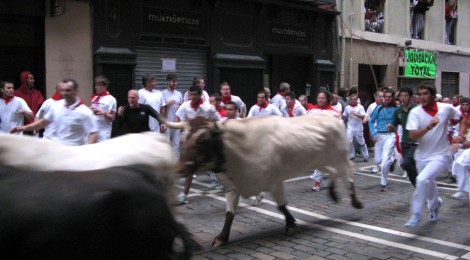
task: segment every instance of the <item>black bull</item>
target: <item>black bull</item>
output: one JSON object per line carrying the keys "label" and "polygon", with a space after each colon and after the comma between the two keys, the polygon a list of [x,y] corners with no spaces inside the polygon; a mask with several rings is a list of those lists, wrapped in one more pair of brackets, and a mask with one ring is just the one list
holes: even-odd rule
{"label": "black bull", "polygon": [[198,247],[184,227],[175,220],[163,192],[163,184],[155,176],[148,166],[139,166],[114,167],[113,168],[86,172],[35,172],[0,166],[0,259],[136,259],[170,259],[174,257],[173,248],[175,237],[180,236],[184,244],[184,250],[181,254],[182,258],[189,258],[191,250]]}

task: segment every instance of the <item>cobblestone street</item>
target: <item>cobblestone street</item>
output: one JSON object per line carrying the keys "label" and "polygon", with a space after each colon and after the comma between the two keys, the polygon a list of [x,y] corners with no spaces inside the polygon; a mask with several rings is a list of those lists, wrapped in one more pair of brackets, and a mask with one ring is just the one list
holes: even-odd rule
{"label": "cobblestone street", "polygon": [[[229,245],[213,250],[210,245],[213,239],[222,229],[225,213],[225,201],[223,192],[219,190],[208,190],[209,178],[205,175],[198,176],[193,184],[189,199],[190,203],[178,207],[188,228],[203,247],[202,251],[195,252],[194,259],[460,259],[470,259],[470,242],[468,234],[470,224],[467,220],[470,213],[468,197],[459,201],[451,198],[456,186],[444,172],[439,178],[440,194],[444,201],[437,224],[429,222],[427,210],[423,209],[421,222],[416,229],[408,229],[403,226],[409,217],[410,198],[414,189],[407,179],[401,178],[402,172],[399,168],[389,176],[388,190],[384,192],[379,191],[379,174],[369,173],[373,166],[369,163],[357,162],[354,178],[359,196],[365,207],[361,211],[351,207],[348,193],[341,183],[338,187],[342,200],[337,205],[330,199],[326,190],[315,192],[311,191],[311,182],[307,175],[284,182],[290,211],[296,217],[299,228],[294,235],[284,235],[284,218],[268,194],[260,207],[251,206],[253,198],[241,199],[240,207],[234,220]],[[328,185],[328,179],[323,183]],[[182,188],[180,180],[178,187]]]}

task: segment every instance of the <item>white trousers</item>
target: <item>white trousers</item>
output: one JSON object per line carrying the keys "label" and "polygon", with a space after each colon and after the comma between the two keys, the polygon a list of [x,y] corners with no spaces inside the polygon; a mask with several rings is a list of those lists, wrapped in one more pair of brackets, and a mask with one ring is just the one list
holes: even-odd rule
{"label": "white trousers", "polygon": [[176,158],[179,158],[180,152],[180,146],[181,130],[179,129],[169,129],[169,128],[163,133],[166,135],[175,151],[176,155]]}
{"label": "white trousers", "polygon": [[461,150],[456,154],[453,156],[455,157],[452,166],[452,173],[456,175],[457,179],[457,187],[458,191],[470,191],[470,149],[466,149],[468,150]]}
{"label": "white trousers", "polygon": [[447,170],[448,165],[451,163],[451,156],[448,154],[441,154],[443,155],[434,156],[430,158],[423,159],[419,158],[416,159],[416,163],[418,174],[416,181],[416,188],[411,201],[411,213],[414,214],[420,213],[422,208],[426,201],[429,210],[435,209],[438,205],[438,190],[436,180],[437,175]]}
{"label": "white trousers", "polygon": [[378,140],[375,144],[374,149],[374,158],[375,164],[381,164],[381,179],[380,184],[385,186],[387,183],[387,179],[390,167],[394,160],[394,150],[396,141],[396,137],[394,133],[378,133]]}
{"label": "white trousers", "polygon": [[349,154],[348,158],[353,158],[355,157],[354,140],[355,139],[358,144],[359,144],[361,148],[361,152],[364,158],[369,158],[368,150],[364,139],[363,132],[362,130],[358,131],[347,129],[347,138],[349,145]]}

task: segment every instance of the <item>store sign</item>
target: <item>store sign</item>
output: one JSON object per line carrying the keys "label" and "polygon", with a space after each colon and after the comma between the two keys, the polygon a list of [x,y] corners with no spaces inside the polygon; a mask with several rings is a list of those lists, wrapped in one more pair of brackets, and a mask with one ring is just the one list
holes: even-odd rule
{"label": "store sign", "polygon": [[142,34],[153,34],[184,37],[187,38],[204,38],[204,17],[202,13],[188,12],[176,10],[163,9],[143,6],[142,9]]}
{"label": "store sign", "polygon": [[268,29],[269,30],[268,35],[268,41],[272,43],[290,45],[297,45],[309,47],[309,41],[310,37],[308,31],[308,26],[296,25],[285,24],[277,23],[271,23]]}
{"label": "store sign", "polygon": [[418,50],[413,50],[405,49],[406,66],[405,67],[405,76],[409,77],[413,77],[436,78],[436,69],[437,65],[436,61],[437,57],[437,53],[433,52],[424,51]]}

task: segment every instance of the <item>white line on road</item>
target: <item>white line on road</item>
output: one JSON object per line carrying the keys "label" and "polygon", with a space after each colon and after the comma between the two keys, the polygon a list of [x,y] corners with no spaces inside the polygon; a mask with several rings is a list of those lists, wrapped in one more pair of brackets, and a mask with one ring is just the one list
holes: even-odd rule
{"label": "white line on road", "polygon": [[[288,206],[289,210],[302,214],[323,220],[327,220],[358,227],[364,228],[407,238],[411,238],[445,246],[469,251],[465,256],[469,255],[470,253],[470,247],[465,245],[455,243],[436,239],[394,230],[371,225],[334,218],[293,207]],[[425,249],[410,246],[399,243],[387,241],[370,236],[360,235],[356,233],[328,227],[317,224],[313,224],[302,221],[302,223],[306,223],[307,225],[337,233],[348,232],[354,237],[364,236],[363,240],[371,241],[419,253],[428,254],[421,251]],[[208,193],[204,191],[192,188],[190,189],[197,194],[191,194],[190,197],[204,195],[222,201],[226,202],[224,197],[211,193],[213,192]],[[283,215],[262,209],[250,206],[241,202],[240,201],[240,206],[256,211],[259,209],[271,213],[269,214],[261,212],[262,213],[275,217],[281,216],[278,218],[284,219]],[[264,199],[263,202],[277,207],[277,203],[270,200]],[[454,256],[442,254],[444,256],[438,256],[446,259],[458,259]],[[201,182],[193,181],[195,183],[208,187],[209,185]],[[441,253],[428,250],[426,250],[432,252],[433,257]],[[379,241],[384,241],[387,243],[377,242]],[[180,188],[183,186],[176,185]],[[307,177],[299,177],[302,178],[309,178]],[[276,216],[270,214],[277,214]]]}

